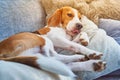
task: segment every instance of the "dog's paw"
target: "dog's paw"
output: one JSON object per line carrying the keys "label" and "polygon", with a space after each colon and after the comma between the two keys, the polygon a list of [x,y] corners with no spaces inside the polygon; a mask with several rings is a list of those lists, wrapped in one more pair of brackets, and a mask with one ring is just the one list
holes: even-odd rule
{"label": "dog's paw", "polygon": [[[73,55],[74,59],[73,58],[73,62],[80,62],[89,60],[88,57],[87,57],[84,55]],[[71,59],[72,59],[72,58],[71,57]]]}
{"label": "dog's paw", "polygon": [[94,71],[98,72],[96,71],[101,71],[105,69],[106,67],[106,63],[101,60],[87,60],[89,61],[79,62],[74,62],[66,64],[73,70],[71,71],[89,71],[96,72]]}
{"label": "dog's paw", "polygon": [[106,67],[106,62],[100,61],[96,62],[94,62],[93,65],[93,70],[96,71],[100,72],[101,71],[105,69]]}
{"label": "dog's paw", "polygon": [[105,62],[101,60],[90,60],[86,61],[85,65],[86,64],[88,68],[87,67],[86,71],[94,71],[99,72],[105,69],[106,67],[106,62]]}
{"label": "dog's paw", "polygon": [[79,38],[80,43],[84,46],[88,46],[89,42],[89,41],[81,38],[80,40]]}
{"label": "dog's paw", "polygon": [[86,56],[82,57],[84,58],[79,59],[80,62],[84,61],[88,61],[90,59]]}
{"label": "dog's paw", "polygon": [[93,53],[86,56],[90,59],[101,59],[101,58],[103,55],[103,53],[98,53],[100,54],[97,53]]}

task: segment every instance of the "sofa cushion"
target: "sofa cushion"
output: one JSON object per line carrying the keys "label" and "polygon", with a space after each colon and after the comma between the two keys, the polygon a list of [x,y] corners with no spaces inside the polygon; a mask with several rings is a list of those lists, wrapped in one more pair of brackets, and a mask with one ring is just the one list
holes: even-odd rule
{"label": "sofa cushion", "polygon": [[116,20],[108,19],[100,19],[100,22],[99,27],[105,30],[109,36],[113,37],[120,45],[120,21]]}
{"label": "sofa cushion", "polygon": [[90,19],[96,23],[98,23],[99,19],[100,18],[104,18],[119,19],[120,21],[120,14],[119,16],[120,10],[120,6],[119,8],[120,0],[41,0],[42,3],[46,11],[48,18],[52,13],[53,15],[53,13],[55,10],[64,6],[70,6],[75,8],[79,10],[79,12],[80,12],[85,15]]}
{"label": "sofa cushion", "polygon": [[44,26],[45,22],[45,14],[43,9],[39,1],[40,0],[11,0],[13,1],[9,0],[0,0],[0,40],[1,40],[9,36],[19,32],[28,31],[33,31],[43,26]]}
{"label": "sofa cushion", "polygon": [[12,62],[1,61],[0,59],[0,80],[72,80],[70,77],[59,75],[45,71],[31,67],[29,67],[29,66],[18,63]]}

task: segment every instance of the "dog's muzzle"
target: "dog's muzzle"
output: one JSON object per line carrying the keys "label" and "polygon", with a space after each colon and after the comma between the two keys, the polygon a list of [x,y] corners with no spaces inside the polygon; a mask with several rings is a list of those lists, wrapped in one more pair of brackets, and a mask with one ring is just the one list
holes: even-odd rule
{"label": "dog's muzzle", "polygon": [[76,29],[72,30],[72,33],[76,34],[80,33],[81,28],[83,27],[82,24],[78,23],[76,23],[75,28]]}
{"label": "dog's muzzle", "polygon": [[82,28],[83,27],[82,24],[78,23],[76,23],[76,27],[78,30]]}

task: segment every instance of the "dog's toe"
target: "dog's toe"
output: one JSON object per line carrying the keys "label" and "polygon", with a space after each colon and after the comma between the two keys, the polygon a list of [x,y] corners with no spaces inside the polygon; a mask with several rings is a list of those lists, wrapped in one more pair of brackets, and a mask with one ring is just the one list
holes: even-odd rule
{"label": "dog's toe", "polygon": [[94,53],[87,56],[89,59],[100,59],[103,55],[104,54],[100,54],[96,55],[96,53]]}
{"label": "dog's toe", "polygon": [[84,46],[88,46],[88,42],[87,41],[83,41],[80,43]]}
{"label": "dog's toe", "polygon": [[80,43],[84,46],[88,46],[88,42],[86,40],[82,39],[80,39]]}
{"label": "dog's toe", "polygon": [[89,60],[89,59],[86,55],[85,57],[80,59],[80,62]]}
{"label": "dog's toe", "polygon": [[93,63],[93,67],[94,71],[99,71],[97,72],[104,70],[106,67],[106,62],[98,61],[100,62],[97,62]]}

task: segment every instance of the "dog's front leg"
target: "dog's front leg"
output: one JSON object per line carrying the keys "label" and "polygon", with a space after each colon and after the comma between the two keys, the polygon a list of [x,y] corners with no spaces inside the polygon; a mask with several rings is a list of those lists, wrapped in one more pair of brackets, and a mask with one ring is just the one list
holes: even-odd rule
{"label": "dog's front leg", "polygon": [[52,39],[54,46],[58,47],[69,50],[73,51],[77,53],[81,53],[85,55],[90,59],[100,59],[103,54],[100,52],[95,51],[85,47],[75,42],[71,41],[70,41],[67,39],[63,37],[57,36],[55,37],[53,38],[55,39]]}
{"label": "dog's front leg", "polygon": [[74,62],[67,64],[72,70],[73,71],[100,71],[104,70],[106,66],[106,62],[100,61],[102,60],[87,60],[89,61],[79,62]]}
{"label": "dog's front leg", "polygon": [[68,63],[75,62],[79,62],[88,60],[88,58],[83,55],[66,55],[58,54],[53,56],[55,57],[54,58],[60,61],[62,61],[62,62],[67,64]]}
{"label": "dog's front leg", "polygon": [[75,42],[79,43],[84,46],[87,46],[89,43],[89,38],[86,32],[81,32],[72,40]]}

